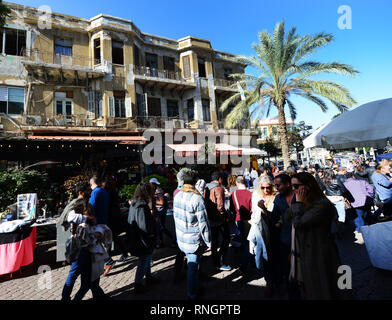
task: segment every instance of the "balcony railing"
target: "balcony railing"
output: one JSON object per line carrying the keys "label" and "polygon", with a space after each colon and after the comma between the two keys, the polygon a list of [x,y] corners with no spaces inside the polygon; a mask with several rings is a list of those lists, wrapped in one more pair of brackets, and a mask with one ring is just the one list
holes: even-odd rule
{"label": "balcony railing", "polygon": [[23,115],[22,120],[22,125],[33,126],[45,126],[78,127],[86,127],[97,126],[96,120],[89,118],[87,114],[74,114],[70,115],[58,115],[51,117],[47,117],[43,115]]}
{"label": "balcony railing", "polygon": [[177,129],[186,128],[188,124],[178,117],[173,117],[153,116],[137,116],[134,120],[138,128],[155,128],[166,129],[164,128],[171,129]]}
{"label": "balcony railing", "polygon": [[216,78],[217,79],[214,79],[215,86],[226,87],[231,87],[235,82],[231,80],[224,79],[220,79]]}
{"label": "balcony railing", "polygon": [[181,76],[180,72],[171,71],[162,69],[152,68],[141,66],[134,66],[134,73],[137,75],[152,77],[156,77],[158,78],[174,80],[185,81]]}
{"label": "balcony railing", "polygon": [[87,56],[71,55],[66,55],[56,54],[47,51],[35,49],[31,49],[26,51],[23,56],[23,60],[28,61],[40,63],[44,63],[55,64],[63,66],[76,66],[89,67],[92,65],[93,59]]}

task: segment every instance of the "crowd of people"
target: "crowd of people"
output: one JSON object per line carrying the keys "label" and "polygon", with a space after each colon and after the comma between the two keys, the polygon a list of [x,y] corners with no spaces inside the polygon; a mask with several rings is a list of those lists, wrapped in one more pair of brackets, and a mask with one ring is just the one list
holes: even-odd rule
{"label": "crowd of people", "polygon": [[[177,249],[173,279],[175,284],[181,280],[181,273],[186,265],[187,287],[187,297],[191,300],[199,298],[201,293],[199,279],[203,256],[209,251],[214,269],[221,271],[231,271],[230,258],[230,244],[240,252],[238,272],[244,277],[255,271],[251,264],[261,271],[266,283],[265,292],[266,297],[286,295],[289,299],[337,299],[344,296],[344,292],[338,289],[338,268],[341,264],[337,243],[346,231],[345,224],[352,218],[356,232],[360,232],[362,226],[390,219],[392,215],[392,192],[391,161],[383,160],[377,165],[369,161],[364,162],[354,161],[349,169],[336,165],[326,168],[315,166],[297,168],[292,166],[283,171],[275,166],[264,166],[257,170],[253,168],[244,170],[243,175],[230,175],[222,170],[211,173],[211,182],[200,179],[199,173],[189,168],[182,168],[177,174],[177,187],[171,195],[165,192],[156,178],[139,183],[129,204],[129,210],[126,221],[121,217],[115,182],[110,177],[101,181],[96,175],[91,178],[90,185],[79,185],[77,189],[78,197],[67,205],[61,217],[64,228],[70,228],[72,236],[67,242],[67,259],[72,265],[63,290],[63,300],[69,300],[77,277],[81,275],[81,287],[73,299],[80,300],[91,289],[94,299],[109,299],[99,285],[100,275],[106,276],[117,261],[112,260],[111,242],[115,243],[121,251],[120,263],[134,256],[139,257],[134,282],[134,294],[141,294],[161,280],[150,273],[154,250],[164,246],[166,237],[170,246]],[[173,211],[175,233],[171,233],[166,226],[167,210]],[[126,237],[119,237],[125,231]]]}

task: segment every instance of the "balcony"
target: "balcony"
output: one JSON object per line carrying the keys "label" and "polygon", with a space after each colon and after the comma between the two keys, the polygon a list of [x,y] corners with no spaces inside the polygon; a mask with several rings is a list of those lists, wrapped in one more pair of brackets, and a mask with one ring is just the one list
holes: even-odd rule
{"label": "balcony", "polygon": [[99,120],[92,119],[86,114],[80,114],[64,115],[60,114],[55,116],[49,117],[42,115],[23,115],[21,121],[21,127],[45,127],[47,128],[52,127],[96,127],[101,125],[98,124]]}
{"label": "balcony", "polygon": [[138,116],[134,119],[135,125],[136,123],[137,128],[144,129],[148,128],[169,129],[180,129],[187,128],[188,124],[178,117],[174,117],[152,116]]}
{"label": "balcony", "polygon": [[235,82],[231,80],[215,78],[214,81],[214,83],[215,91],[219,93],[227,92],[228,91],[233,92],[237,92],[239,91],[237,87],[235,87]]}
{"label": "balcony", "polygon": [[178,90],[191,89],[196,87],[196,84],[185,79],[181,77],[181,73],[162,69],[152,68],[141,66],[134,66],[134,70],[135,80],[149,87],[153,86],[162,89],[174,90]]}
{"label": "balcony", "polygon": [[86,56],[75,56],[61,55],[46,51],[33,49],[33,50],[27,52],[22,58],[22,63],[28,72],[34,82],[45,84],[64,84],[80,86],[87,86],[89,80],[102,77],[106,74],[102,71],[89,66],[92,66],[92,59]]}

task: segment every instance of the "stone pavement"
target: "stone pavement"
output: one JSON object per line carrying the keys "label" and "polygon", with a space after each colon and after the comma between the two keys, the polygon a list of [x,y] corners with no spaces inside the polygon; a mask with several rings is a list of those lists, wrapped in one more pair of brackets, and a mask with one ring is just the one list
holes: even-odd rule
{"label": "stone pavement", "polygon": [[[70,267],[56,262],[56,241],[43,239],[37,242],[34,262],[11,275],[0,275],[0,300],[60,300],[61,292]],[[172,283],[176,249],[166,247],[154,250],[152,272],[161,279],[161,283],[150,289],[147,293],[140,295],[134,295],[132,291],[136,269],[137,259],[133,257],[124,263],[115,265],[106,277],[102,277],[100,283],[103,290],[116,300],[186,300],[186,279],[176,285]],[[363,300],[372,299],[392,299],[392,272],[378,269],[372,267],[360,234],[354,235],[351,226],[346,226],[346,237],[338,242],[342,263],[348,265],[352,268],[353,282],[353,298]],[[203,300],[256,300],[265,299],[264,292],[265,281],[261,273],[252,266],[253,270],[250,277],[242,278],[234,268],[231,272],[214,271],[211,264],[210,251],[203,256],[202,281],[204,292]],[[239,258],[232,246],[230,252],[232,266],[236,266],[235,262]],[[38,273],[39,267],[47,264],[51,269],[50,273]],[[78,278],[73,291],[72,296],[77,292],[81,282]],[[84,299],[91,299],[91,292],[89,292]],[[272,298],[285,300],[285,296]],[[113,258],[118,259],[119,254]]]}

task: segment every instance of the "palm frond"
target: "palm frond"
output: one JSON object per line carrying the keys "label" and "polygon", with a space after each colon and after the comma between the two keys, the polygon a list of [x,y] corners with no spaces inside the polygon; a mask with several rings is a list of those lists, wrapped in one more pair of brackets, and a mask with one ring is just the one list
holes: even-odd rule
{"label": "palm frond", "polygon": [[351,96],[348,90],[340,85],[336,83],[329,81],[316,81],[305,79],[297,83],[298,88],[303,90],[308,93],[311,93],[322,96],[330,100],[343,105],[350,106],[350,107],[356,104],[356,102]]}
{"label": "palm frond", "polygon": [[290,113],[292,120],[295,120],[297,116],[297,114],[296,109],[294,105],[291,101],[287,99],[286,102],[289,108]]}

